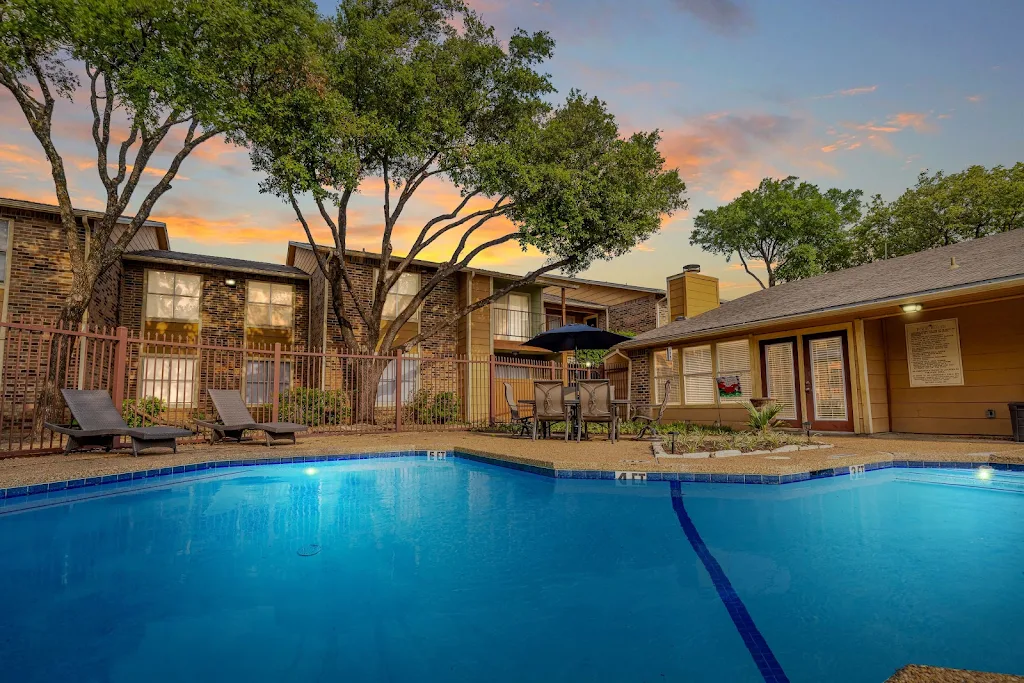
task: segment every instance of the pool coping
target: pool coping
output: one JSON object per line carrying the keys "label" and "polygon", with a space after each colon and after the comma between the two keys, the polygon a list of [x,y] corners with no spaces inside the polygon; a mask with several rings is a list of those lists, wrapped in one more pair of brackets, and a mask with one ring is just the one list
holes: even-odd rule
{"label": "pool coping", "polygon": [[351,453],[218,460],[68,480],[0,488],[0,500],[166,476],[232,467],[342,461],[402,457],[447,457],[460,458],[556,479],[603,480],[619,480],[657,482],[661,481],[691,483],[766,485],[781,485],[885,469],[949,469],[966,470],[988,467],[998,471],[1024,472],[1024,463],[1007,463],[990,460],[978,461],[881,460],[860,465],[840,466],[787,474],[754,474],[675,472],[637,470],[621,471],[590,469],[583,470],[561,469],[529,461],[521,461],[495,454],[459,448],[443,450],[418,449]]}

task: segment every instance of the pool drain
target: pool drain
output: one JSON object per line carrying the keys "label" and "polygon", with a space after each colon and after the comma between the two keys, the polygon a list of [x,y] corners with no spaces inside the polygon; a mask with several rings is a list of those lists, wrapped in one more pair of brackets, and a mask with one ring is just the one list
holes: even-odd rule
{"label": "pool drain", "polygon": [[307,557],[315,555],[319,553],[321,549],[320,545],[316,544],[311,544],[300,547],[297,551],[297,555],[304,557]]}

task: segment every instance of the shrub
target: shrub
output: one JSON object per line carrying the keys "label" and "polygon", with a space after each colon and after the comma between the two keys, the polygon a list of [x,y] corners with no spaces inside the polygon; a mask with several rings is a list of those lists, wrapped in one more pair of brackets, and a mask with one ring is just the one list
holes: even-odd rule
{"label": "shrub", "polygon": [[347,394],[341,389],[330,390],[326,389],[295,387],[279,394],[279,414],[282,418],[309,426],[334,425],[346,424],[352,414]]}
{"label": "shrub", "polygon": [[434,395],[427,389],[421,389],[415,395],[411,404],[408,409],[417,424],[447,424],[460,422],[461,417],[461,399],[453,392],[440,392]]}
{"label": "shrub", "polygon": [[160,416],[166,409],[165,401],[157,397],[146,397],[135,399],[125,399],[122,403],[122,416],[127,426],[133,428],[157,425],[154,419]]}

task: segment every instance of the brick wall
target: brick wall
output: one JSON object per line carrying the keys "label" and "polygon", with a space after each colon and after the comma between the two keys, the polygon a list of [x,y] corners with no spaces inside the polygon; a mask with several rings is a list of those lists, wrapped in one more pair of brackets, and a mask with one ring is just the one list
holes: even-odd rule
{"label": "brick wall", "polygon": [[[144,298],[144,274],[147,269],[196,274],[202,276],[201,331],[202,343],[240,345],[245,338],[245,304],[246,282],[250,280],[265,282],[292,284],[295,288],[295,307],[293,328],[294,342],[297,346],[305,347],[308,341],[309,319],[309,300],[308,281],[289,278],[183,266],[132,261],[125,261],[122,280],[119,324],[137,332],[142,330]],[[230,288],[224,281],[230,278],[235,279],[237,284]]]}
{"label": "brick wall", "polygon": [[630,390],[631,394],[630,399],[635,404],[651,404],[650,377],[650,352],[645,349],[628,351],[631,364]]}
{"label": "brick wall", "polygon": [[[430,329],[456,310],[458,305],[457,276],[452,276],[438,285],[424,301],[420,314],[421,329]],[[354,290],[365,304],[372,298],[376,260],[356,258],[349,260],[347,266]],[[457,328],[453,325],[423,342],[420,346],[424,355],[452,354],[456,352]],[[357,339],[368,343],[365,327],[358,315],[351,293],[345,292],[343,301],[346,318],[352,323]],[[343,345],[340,327],[332,307],[328,303],[327,322],[328,345],[335,350]],[[436,270],[424,267],[411,266],[407,271],[420,273],[423,280]]]}
{"label": "brick wall", "polygon": [[613,331],[628,331],[637,334],[657,328],[657,308],[658,304],[655,293],[646,296],[609,307],[609,329]]}
{"label": "brick wall", "polygon": [[0,209],[0,218],[11,220],[10,228],[13,232],[9,255],[10,273],[7,319],[30,318],[53,320],[58,316],[65,296],[70,290],[72,281],[70,265],[59,219],[53,215],[4,207]]}

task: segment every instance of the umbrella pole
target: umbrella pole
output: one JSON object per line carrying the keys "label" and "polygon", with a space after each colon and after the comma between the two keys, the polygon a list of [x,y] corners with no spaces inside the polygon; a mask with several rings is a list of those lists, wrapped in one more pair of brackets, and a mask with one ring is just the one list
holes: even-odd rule
{"label": "umbrella pole", "polygon": [[[567,323],[566,298],[566,288],[563,286],[560,291],[561,293],[561,325],[564,327]],[[563,351],[561,355],[562,365],[563,386],[568,386],[568,371],[567,352]]]}

